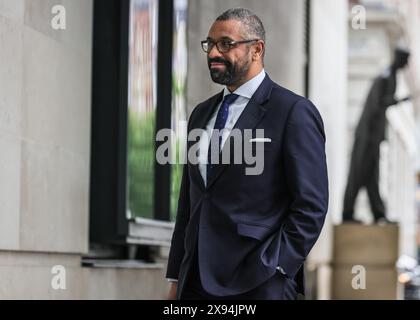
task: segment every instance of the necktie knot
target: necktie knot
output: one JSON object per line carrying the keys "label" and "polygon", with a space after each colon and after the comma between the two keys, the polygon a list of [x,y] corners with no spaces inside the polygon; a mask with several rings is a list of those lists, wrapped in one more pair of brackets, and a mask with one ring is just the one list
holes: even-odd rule
{"label": "necktie knot", "polygon": [[229,94],[225,96],[223,102],[227,104],[228,105],[232,104],[239,96],[236,94]]}

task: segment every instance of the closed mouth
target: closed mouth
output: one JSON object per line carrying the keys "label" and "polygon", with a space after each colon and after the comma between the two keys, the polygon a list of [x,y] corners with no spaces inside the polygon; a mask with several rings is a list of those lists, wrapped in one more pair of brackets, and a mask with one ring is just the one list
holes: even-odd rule
{"label": "closed mouth", "polygon": [[212,62],[211,64],[210,62],[210,67],[213,68],[218,68],[225,67],[227,66],[223,63],[216,62]]}

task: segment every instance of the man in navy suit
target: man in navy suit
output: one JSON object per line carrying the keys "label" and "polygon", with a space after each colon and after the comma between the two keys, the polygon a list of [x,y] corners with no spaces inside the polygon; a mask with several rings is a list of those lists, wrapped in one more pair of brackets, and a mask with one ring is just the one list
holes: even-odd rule
{"label": "man in navy suit", "polygon": [[[328,182],[325,149],[325,136],[321,117],[315,106],[308,100],[274,83],[265,72],[263,60],[265,51],[265,30],[259,18],[249,10],[238,8],[228,10],[216,19],[202,45],[207,57],[212,80],[225,86],[223,91],[200,104],[193,110],[188,123],[188,133],[200,129],[203,133],[198,144],[199,161],[195,162],[189,160],[184,167],[177,216],[168,263],[166,277],[172,282],[168,299],[296,299],[299,293],[304,293],[303,263],[320,234],[323,226],[328,205]],[[263,170],[250,175],[248,163],[233,161],[214,161],[214,149],[221,155],[229,149],[236,157],[237,149],[232,141],[233,131],[244,133],[249,130],[253,137],[244,139],[244,154],[247,146],[262,159]],[[257,136],[257,130],[263,130],[264,138]],[[192,149],[193,143],[188,140],[187,151]],[[209,141],[203,138],[206,134],[213,138]],[[214,132],[221,133],[214,140]]]}

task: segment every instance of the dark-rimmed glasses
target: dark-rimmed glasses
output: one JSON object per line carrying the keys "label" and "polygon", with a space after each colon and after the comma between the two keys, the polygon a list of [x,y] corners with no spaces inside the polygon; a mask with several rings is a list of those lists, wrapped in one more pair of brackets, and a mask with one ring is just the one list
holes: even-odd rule
{"label": "dark-rimmed glasses", "polygon": [[216,44],[218,51],[222,53],[226,53],[236,46],[240,44],[253,42],[261,40],[259,39],[255,39],[236,41],[227,39],[223,39],[216,42],[208,39],[206,40],[201,41],[201,45],[203,50],[205,53],[209,53]]}

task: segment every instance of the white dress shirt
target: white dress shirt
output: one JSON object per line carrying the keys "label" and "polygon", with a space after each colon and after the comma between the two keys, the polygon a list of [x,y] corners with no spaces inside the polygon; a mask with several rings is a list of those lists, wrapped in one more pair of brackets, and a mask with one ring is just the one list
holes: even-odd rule
{"label": "white dress shirt", "polygon": [[[222,149],[227,139],[239,118],[249,101],[263,81],[266,75],[264,68],[259,74],[242,85],[233,92],[232,93],[239,96],[230,106],[229,109],[225,127],[222,134],[221,149]],[[225,87],[222,100],[219,104],[214,113],[207,124],[206,128],[207,138],[202,136],[199,143],[199,170],[205,185],[207,184],[206,178],[208,157],[209,141],[212,135],[218,112],[225,96],[231,94],[229,90]]]}

